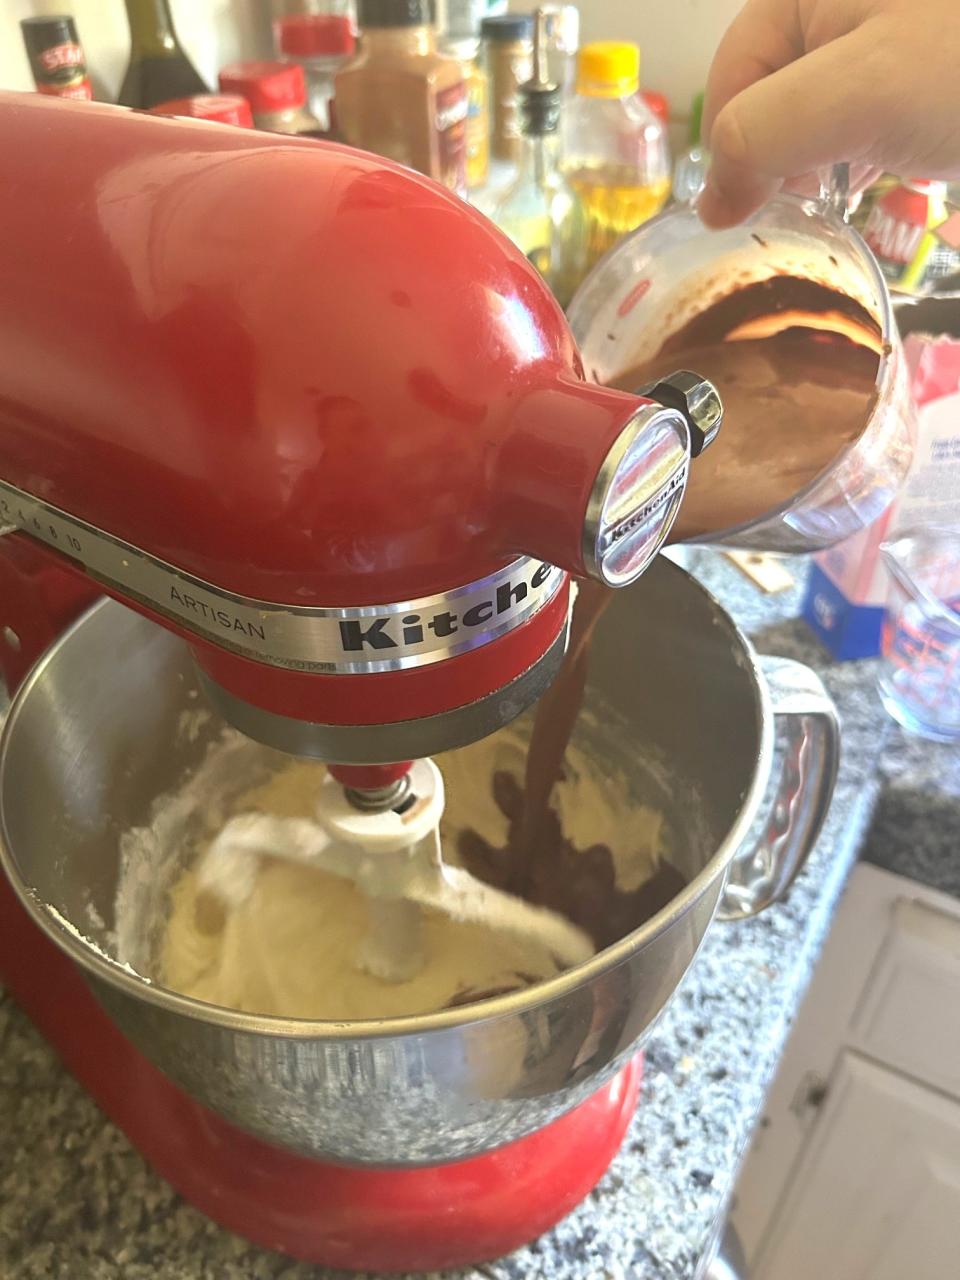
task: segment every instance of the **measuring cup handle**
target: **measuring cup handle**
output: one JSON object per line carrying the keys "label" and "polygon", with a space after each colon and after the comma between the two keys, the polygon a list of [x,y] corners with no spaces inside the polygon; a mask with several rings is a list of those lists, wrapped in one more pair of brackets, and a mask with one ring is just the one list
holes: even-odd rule
{"label": "measuring cup handle", "polygon": [[818,174],[820,189],[819,198],[821,202],[835,213],[842,221],[847,222],[849,215],[850,185],[850,167],[848,162],[840,162],[827,169],[820,170]]}
{"label": "measuring cup handle", "polygon": [[759,660],[770,694],[778,737],[783,746],[783,761],[773,800],[755,844],[734,856],[718,911],[719,919],[732,920],[756,915],[784,895],[803,866],[818,837],[833,794],[839,762],[839,719],[834,705],[818,676],[805,665],[792,660],[763,656]]}

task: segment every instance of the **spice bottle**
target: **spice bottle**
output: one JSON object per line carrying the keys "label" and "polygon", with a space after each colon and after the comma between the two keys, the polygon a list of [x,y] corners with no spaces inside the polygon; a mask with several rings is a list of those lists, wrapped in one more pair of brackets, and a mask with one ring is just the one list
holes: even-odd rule
{"label": "spice bottle", "polygon": [[581,255],[582,222],[578,199],[560,170],[559,135],[562,88],[548,78],[547,45],[548,37],[547,12],[539,9],[536,14],[535,53],[535,72],[532,79],[520,87],[520,108],[522,127],[521,152],[517,175],[492,211],[493,220],[510,237],[542,275],[563,307],[569,302],[578,283],[577,270]]}
{"label": "spice bottle", "polygon": [[242,96],[249,102],[256,128],[271,132],[311,136],[322,135],[320,123],[308,111],[306,105],[306,84],[302,68],[298,64],[273,61],[249,61],[231,64],[221,69],[219,76],[219,85],[222,93]]}
{"label": "spice bottle", "polygon": [[253,119],[249,103],[243,96],[222,94],[203,94],[167,101],[150,108],[150,114],[185,117],[249,128],[253,128]]}
{"label": "spice bottle", "polygon": [[89,101],[93,96],[82,47],[79,42],[73,17],[65,15],[24,18],[20,23],[34,81],[39,93]]}
{"label": "spice bottle", "polygon": [[125,106],[148,109],[160,102],[180,97],[209,92],[208,87],[193,65],[179,42],[173,23],[168,0],[125,0],[131,36],[130,60],[121,85],[118,101]]}
{"label": "spice bottle", "polygon": [[489,91],[490,115],[490,153],[495,160],[516,163],[522,150],[519,104],[519,86],[530,80],[532,73],[532,40],[533,24],[530,15],[508,14],[483,19],[481,26]]}
{"label": "spice bottle", "polygon": [[[357,27],[355,0],[270,0],[269,9],[274,20],[290,16],[298,16],[319,14],[345,16],[349,19],[352,28],[356,33]],[[265,0],[257,0],[258,6],[262,9],[267,7]]]}
{"label": "spice bottle", "polygon": [[331,106],[334,95],[334,81],[336,73],[354,53],[356,40],[352,21],[346,14],[322,13],[292,15],[278,19],[274,24],[274,37],[278,53],[286,59],[300,63],[306,77],[308,108],[324,130],[330,132],[333,128]]}
{"label": "spice bottle", "polygon": [[467,111],[465,126],[465,163],[467,188],[473,190],[482,186],[487,177],[489,162],[489,124],[486,75],[479,62],[480,45],[479,38],[446,39],[441,50],[460,64],[466,91]]}
{"label": "spice bottle", "polygon": [[662,209],[670,193],[670,159],[665,130],[639,94],[639,50],[635,44],[616,42],[598,42],[584,46],[579,54],[577,92],[568,104],[564,132],[564,169],[580,198],[584,213],[586,240],[584,269],[588,269],[625,235]]}
{"label": "spice bottle", "polygon": [[467,92],[459,62],[438,53],[429,0],[359,0],[358,18],[362,36],[357,56],[338,72],[335,81],[337,127],[342,141],[393,160],[431,176],[461,195],[466,191],[465,152]]}
{"label": "spice bottle", "polygon": [[446,30],[441,43],[441,52],[455,59],[460,64],[467,95],[467,113],[465,130],[466,182],[469,190],[476,190],[484,185],[488,175],[489,161],[489,122],[487,77],[481,60],[480,23],[487,10],[486,0],[446,0]]}

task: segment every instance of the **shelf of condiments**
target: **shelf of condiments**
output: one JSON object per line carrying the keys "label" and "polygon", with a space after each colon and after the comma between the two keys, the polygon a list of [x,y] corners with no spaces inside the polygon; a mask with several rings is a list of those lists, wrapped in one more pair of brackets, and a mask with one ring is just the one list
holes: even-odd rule
{"label": "shelf of condiments", "polygon": [[[131,55],[118,97],[123,105],[274,131],[342,141],[406,165],[440,181],[487,213],[538,268],[564,306],[594,262],[670,200],[692,201],[702,187],[709,159],[699,138],[702,94],[692,104],[689,145],[672,168],[667,139],[668,104],[661,95],[640,87],[640,50],[629,42],[602,41],[579,46],[579,12],[574,5],[546,5],[529,14],[506,13],[504,0],[446,0],[444,32],[437,34],[432,0],[274,0],[275,59],[235,63],[221,69],[215,94],[192,65],[177,36],[168,0],[124,0],[131,33]],[[960,272],[960,215],[943,183],[885,179],[868,193],[854,217],[893,287],[917,293],[941,286]],[[25,19],[21,25],[38,91],[88,99],[93,95],[72,17],[56,15]]]}

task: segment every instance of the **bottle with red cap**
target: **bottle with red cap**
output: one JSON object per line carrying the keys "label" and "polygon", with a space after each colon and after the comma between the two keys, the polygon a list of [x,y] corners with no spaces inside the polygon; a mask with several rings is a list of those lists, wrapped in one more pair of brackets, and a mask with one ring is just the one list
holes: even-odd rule
{"label": "bottle with red cap", "polygon": [[253,128],[253,118],[249,102],[242,96],[230,94],[200,94],[167,101],[150,108],[150,114],[185,117],[249,128]]}
{"label": "bottle with red cap", "polygon": [[250,106],[255,126],[265,131],[310,136],[323,136],[320,122],[308,111],[306,103],[306,84],[303,70],[299,63],[255,60],[231,64],[221,69],[219,76],[219,87],[224,94],[244,96]]}
{"label": "bottle with red cap", "polygon": [[285,59],[296,62],[302,67],[307,83],[308,107],[323,129],[332,132],[334,123],[331,107],[334,94],[334,78],[338,70],[354,53],[356,38],[354,24],[347,14],[323,13],[290,15],[277,19],[274,25],[274,38],[278,53]]}

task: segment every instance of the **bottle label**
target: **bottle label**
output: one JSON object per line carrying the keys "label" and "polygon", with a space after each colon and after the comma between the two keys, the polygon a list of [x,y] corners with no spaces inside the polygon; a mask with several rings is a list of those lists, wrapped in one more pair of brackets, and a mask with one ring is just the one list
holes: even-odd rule
{"label": "bottle label", "polygon": [[88,78],[84,78],[65,84],[37,84],[37,91],[42,94],[51,96],[88,101],[93,101],[92,85]]}
{"label": "bottle label", "polygon": [[439,91],[436,96],[435,128],[437,132],[439,160],[439,180],[449,188],[462,196],[466,195],[466,124],[468,112],[467,89],[464,83],[460,82]]}
{"label": "bottle label", "polygon": [[64,42],[36,52],[31,58],[31,68],[38,91],[44,94],[92,101],[92,88],[88,78],[83,50],[79,44],[74,42]]}
{"label": "bottle label", "polygon": [[497,104],[497,112],[499,119],[499,127],[502,137],[509,141],[519,142],[523,134],[518,87],[528,82],[533,76],[532,58],[529,53],[522,52],[509,58],[509,74],[504,85],[505,92]]}
{"label": "bottle label", "polygon": [[468,188],[473,189],[482,185],[487,177],[489,163],[488,154],[488,135],[489,129],[485,79],[476,73],[467,78],[467,115],[465,133],[466,161],[466,177]]}
{"label": "bottle label", "polygon": [[874,254],[886,279],[902,290],[915,292],[923,288],[927,281],[945,273],[941,259],[951,255],[938,252],[939,244],[933,230],[946,220],[948,212],[942,183],[926,185],[897,185],[878,198],[871,211],[863,232],[864,239]]}

